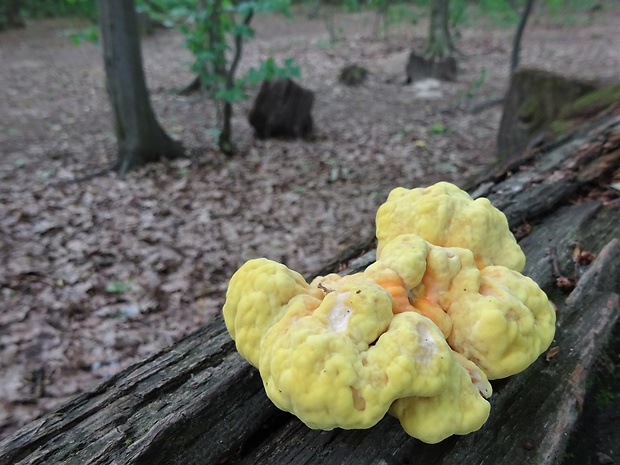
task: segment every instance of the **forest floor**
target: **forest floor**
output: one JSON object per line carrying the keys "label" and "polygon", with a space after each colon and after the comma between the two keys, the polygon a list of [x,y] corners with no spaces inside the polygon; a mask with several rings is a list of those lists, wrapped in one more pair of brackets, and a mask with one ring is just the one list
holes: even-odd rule
{"label": "forest floor", "polygon": [[[191,59],[178,32],[162,30],[143,40],[143,57],[153,105],[164,128],[188,147],[189,159],[147,166],[120,180],[112,174],[76,183],[62,183],[106,165],[115,158],[115,142],[99,47],[91,43],[73,46],[66,33],[84,25],[70,20],[33,21],[24,29],[0,34],[0,303],[0,438],[132,363],[192,333],[221,310],[228,278],[247,259],[262,256],[280,261],[307,276],[343,250],[373,235],[375,211],[395,186],[415,187],[445,180],[461,184],[492,169],[501,109],[498,105],[473,114],[474,105],[502,95],[506,91],[514,26],[498,28],[482,17],[459,27],[458,46],[463,55],[457,82],[440,84],[435,98],[424,98],[418,86],[405,85],[404,67],[410,50],[422,51],[427,28],[426,22],[392,24],[387,38],[373,39],[374,14],[368,13],[334,15],[337,43],[330,43],[323,21],[298,14],[293,21],[271,16],[256,18],[256,38],[246,46],[242,72],[270,55],[280,60],[292,56],[302,68],[301,84],[317,93],[313,113],[318,137],[311,141],[255,140],[246,118],[251,99],[236,106],[234,124],[237,155],[228,159],[217,152],[210,130],[217,126],[214,105],[198,96],[179,96],[175,91],[191,81],[188,65]],[[522,47],[522,64],[576,76],[610,80],[620,77],[619,7],[610,2],[600,9],[559,16],[538,12],[527,27]],[[338,70],[353,62],[371,70],[363,86],[352,88],[338,84]]]}

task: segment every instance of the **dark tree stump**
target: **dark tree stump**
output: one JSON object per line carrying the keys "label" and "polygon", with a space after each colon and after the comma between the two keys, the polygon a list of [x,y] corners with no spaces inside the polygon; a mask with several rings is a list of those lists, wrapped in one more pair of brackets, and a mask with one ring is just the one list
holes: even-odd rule
{"label": "dark tree stump", "polygon": [[264,81],[248,116],[249,121],[255,131],[255,135],[260,138],[278,137],[297,138],[306,138],[311,136],[313,131],[313,123],[311,112],[314,99],[314,93],[304,88],[288,78]]}
{"label": "dark tree stump", "polygon": [[[278,410],[267,398],[258,372],[238,355],[220,317],[180,342],[132,366],[0,442],[0,464],[204,464],[266,464],[447,465],[476,464],[511,465],[516,464],[563,465],[563,455],[593,383],[592,368],[610,340],[619,317],[620,299],[620,204],[612,188],[604,191],[609,173],[603,166],[620,148],[620,116],[597,123],[532,156],[524,166],[495,174],[478,185],[472,196],[485,195],[506,214],[511,228],[522,231],[520,243],[528,259],[524,273],[536,281],[557,306],[558,324],[553,348],[522,373],[493,383],[491,417],[480,430],[462,437],[453,437],[432,446],[408,437],[395,418],[387,416],[369,430],[310,430],[295,417]],[[346,273],[355,273],[374,261],[373,251],[353,260],[336,260],[335,266],[349,264]],[[593,262],[576,270],[572,246],[575,242],[596,256]],[[558,287],[556,269],[578,281],[570,294]],[[549,248],[554,248],[557,261],[550,261]],[[610,407],[620,408],[617,396]]]}
{"label": "dark tree stump", "polygon": [[453,81],[456,79],[457,69],[456,59],[452,56],[441,58],[427,58],[411,52],[406,67],[407,83],[413,82],[429,78],[439,79],[445,81]]}

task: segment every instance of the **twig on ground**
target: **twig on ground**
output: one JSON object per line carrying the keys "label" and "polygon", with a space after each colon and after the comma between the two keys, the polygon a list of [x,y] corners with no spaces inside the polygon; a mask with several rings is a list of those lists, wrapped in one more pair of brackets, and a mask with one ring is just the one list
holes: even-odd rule
{"label": "twig on ground", "polygon": [[470,113],[475,114],[481,113],[483,111],[494,106],[502,104],[504,101],[504,96],[499,96],[501,97],[496,97],[479,103],[475,105],[470,109]]}
{"label": "twig on ground", "polygon": [[67,185],[77,183],[84,181],[90,180],[116,170],[118,166],[118,161],[114,161],[114,162],[107,166],[86,174],[82,176],[75,178],[53,182],[54,183],[50,183],[45,187],[55,187]]}

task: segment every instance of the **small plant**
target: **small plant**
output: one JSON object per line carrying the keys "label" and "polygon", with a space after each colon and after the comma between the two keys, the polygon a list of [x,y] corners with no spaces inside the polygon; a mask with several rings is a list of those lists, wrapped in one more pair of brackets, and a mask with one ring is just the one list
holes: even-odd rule
{"label": "small plant", "polygon": [[218,106],[219,131],[218,136],[218,145],[225,154],[233,153],[231,120],[233,103],[247,98],[246,90],[247,86],[256,84],[263,80],[285,77],[299,77],[299,70],[292,60],[286,60],[283,67],[278,66],[272,58],[263,61],[258,68],[250,69],[245,76],[237,78],[236,73],[242,54],[242,45],[254,36],[254,29],[250,26],[255,13],[280,13],[288,16],[288,0],[252,0],[245,2],[237,2],[230,0],[201,0],[193,11],[189,13],[188,20],[180,27],[186,38],[186,45],[195,58],[192,69],[199,77],[202,88]]}
{"label": "small plant", "polygon": [[477,75],[472,81],[468,87],[466,91],[466,98],[469,100],[473,99],[481,88],[486,80],[487,74],[487,69],[484,67],[482,67]]}
{"label": "small plant", "polygon": [[366,69],[360,66],[355,64],[351,64],[346,66],[342,68],[339,74],[338,81],[343,84],[349,86],[356,86],[362,84],[366,80],[368,73]]}
{"label": "small plant", "polygon": [[128,291],[133,287],[130,283],[122,281],[112,281],[106,285],[105,290],[107,293],[116,294],[120,294]]}
{"label": "small plant", "polygon": [[348,12],[357,12],[361,10],[361,4],[360,0],[343,0],[342,3],[342,7],[343,11]]}
{"label": "small plant", "polygon": [[376,10],[376,14],[373,29],[373,35],[378,38],[382,35],[387,37],[389,25],[396,24],[407,23],[416,25],[419,19],[417,12],[409,4],[393,3],[392,0],[368,0],[368,5]]}
{"label": "small plant", "polygon": [[614,392],[609,385],[605,388],[603,388],[598,391],[595,396],[595,403],[598,409],[603,410],[607,409],[607,408],[620,400],[620,393]]}
{"label": "small plant", "polygon": [[441,123],[438,122],[431,125],[430,129],[430,133],[433,135],[440,135],[447,134],[449,131],[448,127],[447,127]]}
{"label": "small plant", "polygon": [[414,25],[418,23],[419,19],[419,16],[409,5],[398,4],[390,6],[387,13],[387,25],[405,23]]}
{"label": "small plant", "polygon": [[513,27],[518,23],[520,15],[520,4],[523,2],[518,2],[507,0],[481,0],[477,5],[478,15],[486,17],[493,25],[500,27]]}
{"label": "small plant", "polygon": [[349,168],[345,166],[341,166],[338,159],[334,158],[329,158],[326,163],[330,166],[329,177],[329,182],[335,182],[342,179],[346,180],[349,176],[350,172]]}
{"label": "small plant", "polygon": [[250,0],[246,1],[226,0],[137,0],[137,10],[166,27],[178,27],[185,36],[185,45],[195,58],[190,68],[196,73],[200,90],[215,102],[217,109],[218,127],[207,130],[208,134],[217,138],[219,147],[225,154],[233,153],[231,121],[234,103],[247,98],[246,88],[263,80],[286,77],[296,77],[300,75],[299,69],[292,60],[286,60],[282,66],[278,66],[272,58],[265,60],[256,68],[250,69],[246,75],[237,78],[236,74],[242,55],[243,44],[254,37],[254,30],[250,25],[255,14],[264,13],[279,13],[289,17],[289,0]]}
{"label": "small plant", "polygon": [[79,45],[86,41],[90,42],[94,44],[99,44],[99,27],[96,25],[92,25],[82,29],[69,31],[66,34],[70,39],[74,45]]}

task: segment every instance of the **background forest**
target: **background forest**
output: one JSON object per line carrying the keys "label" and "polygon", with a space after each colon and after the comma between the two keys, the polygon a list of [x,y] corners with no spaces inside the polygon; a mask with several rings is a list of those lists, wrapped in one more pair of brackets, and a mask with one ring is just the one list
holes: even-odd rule
{"label": "background forest", "polygon": [[[195,331],[220,311],[229,277],[247,259],[262,256],[280,261],[308,276],[346,249],[356,247],[374,235],[374,213],[392,188],[421,186],[443,179],[464,186],[473,178],[492,172],[497,162],[496,140],[502,108],[496,103],[508,88],[514,34],[527,2],[518,0],[451,0],[448,21],[458,65],[457,80],[408,82],[405,68],[410,52],[428,53],[431,1],[356,0],[295,2],[268,0],[238,3],[225,0],[156,0],[136,2],[141,51],[149,102],[158,126],[185,155],[180,157],[159,153],[138,157],[138,162],[121,164],[125,151],[106,86],[99,8],[93,0],[2,0],[0,10],[0,278],[0,438],[134,362]],[[615,1],[552,0],[535,3],[521,43],[521,64],[572,76],[617,82],[620,70],[617,33],[620,7]],[[262,79],[287,76],[314,93],[314,137],[296,140],[255,138],[247,116]],[[360,86],[347,86],[338,80],[342,67],[352,64],[363,66],[369,74]],[[180,92],[198,78],[199,92]],[[239,42],[244,47],[230,79]]]}

